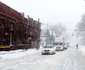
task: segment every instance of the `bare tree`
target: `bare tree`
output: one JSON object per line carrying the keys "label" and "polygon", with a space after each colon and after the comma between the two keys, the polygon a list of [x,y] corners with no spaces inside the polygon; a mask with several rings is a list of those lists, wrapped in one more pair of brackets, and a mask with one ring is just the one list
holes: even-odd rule
{"label": "bare tree", "polygon": [[63,33],[66,29],[65,30],[65,26],[60,23],[56,24],[55,24],[51,26],[50,30],[51,30],[55,33],[57,37],[63,34]]}
{"label": "bare tree", "polygon": [[84,13],[80,21],[77,25],[76,28],[77,26],[76,35],[77,37],[81,37],[81,41],[83,45],[85,42],[85,15]]}

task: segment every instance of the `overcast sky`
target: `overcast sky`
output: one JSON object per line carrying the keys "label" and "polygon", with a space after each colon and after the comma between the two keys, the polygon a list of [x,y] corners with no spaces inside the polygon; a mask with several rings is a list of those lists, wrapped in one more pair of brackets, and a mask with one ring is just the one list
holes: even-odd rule
{"label": "overcast sky", "polygon": [[54,24],[58,23],[62,23],[66,25],[70,28],[74,28],[74,25],[79,22],[80,19],[83,14],[84,14],[85,10],[85,1],[83,0],[0,0],[2,2],[6,4],[11,7],[20,12],[24,12],[26,16],[27,15],[28,15],[36,20],[36,19],[40,18],[40,21],[44,23]]}

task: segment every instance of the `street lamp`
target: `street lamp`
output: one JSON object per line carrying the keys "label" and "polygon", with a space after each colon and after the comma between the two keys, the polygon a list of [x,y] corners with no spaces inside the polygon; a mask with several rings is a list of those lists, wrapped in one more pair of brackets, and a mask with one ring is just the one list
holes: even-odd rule
{"label": "street lamp", "polygon": [[47,25],[47,29],[48,29],[48,25],[50,20],[52,20],[52,19],[57,17],[52,17],[48,19]]}
{"label": "street lamp", "polygon": [[[42,23],[43,25],[46,25],[46,36],[44,36],[47,39],[47,43],[48,41],[50,42],[51,41],[53,42],[52,40],[53,40],[53,27],[52,27],[52,35],[50,35],[50,33],[49,33],[49,28],[48,28],[50,25],[48,25],[50,20],[52,20],[53,18],[56,18],[56,17],[52,17],[47,20],[47,24],[44,24]],[[52,37],[52,40],[49,39],[50,37]],[[49,40],[50,40],[50,41]]]}

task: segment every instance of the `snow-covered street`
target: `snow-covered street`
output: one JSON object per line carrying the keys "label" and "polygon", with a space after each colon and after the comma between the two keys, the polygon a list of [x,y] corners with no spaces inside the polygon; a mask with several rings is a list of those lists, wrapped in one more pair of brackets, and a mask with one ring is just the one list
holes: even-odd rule
{"label": "snow-covered street", "polygon": [[[12,57],[12,55],[6,56],[8,55],[6,54],[1,56],[0,54],[1,57],[4,56],[3,58],[0,58],[0,70],[85,70],[84,68],[85,62],[82,61],[85,61],[85,57],[80,54],[80,51],[74,48],[68,48],[67,50],[61,51],[56,51],[56,54],[52,55],[41,55],[40,49],[39,51],[35,51],[34,53],[30,53],[30,55],[28,51],[23,51],[23,54],[20,50],[20,53],[19,51],[16,53],[22,54],[21,56],[17,57],[14,58],[9,58]],[[14,56],[13,57],[15,56],[17,55],[13,55]]]}

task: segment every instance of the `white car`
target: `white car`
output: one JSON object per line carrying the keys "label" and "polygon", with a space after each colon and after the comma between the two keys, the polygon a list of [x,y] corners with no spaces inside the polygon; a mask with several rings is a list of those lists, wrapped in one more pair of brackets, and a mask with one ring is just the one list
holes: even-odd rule
{"label": "white car", "polygon": [[64,49],[67,49],[67,44],[64,43]]}
{"label": "white car", "polygon": [[45,54],[55,54],[55,47],[52,45],[45,45],[42,49],[41,53],[42,55]]}
{"label": "white car", "polygon": [[64,44],[61,42],[57,42],[53,45],[56,47],[56,51],[63,50],[64,50]]}
{"label": "white car", "polygon": [[67,47],[70,47],[70,43],[67,43]]}

